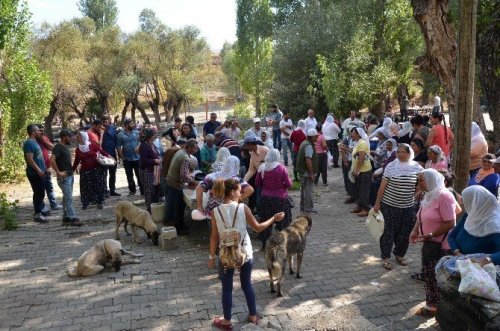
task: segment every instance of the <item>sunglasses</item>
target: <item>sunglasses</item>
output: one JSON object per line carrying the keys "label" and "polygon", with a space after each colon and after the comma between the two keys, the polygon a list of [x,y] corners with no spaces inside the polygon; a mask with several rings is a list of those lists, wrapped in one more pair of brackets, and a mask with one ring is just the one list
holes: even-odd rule
{"label": "sunglasses", "polygon": [[482,159],[482,162],[494,163],[494,160],[490,159]]}

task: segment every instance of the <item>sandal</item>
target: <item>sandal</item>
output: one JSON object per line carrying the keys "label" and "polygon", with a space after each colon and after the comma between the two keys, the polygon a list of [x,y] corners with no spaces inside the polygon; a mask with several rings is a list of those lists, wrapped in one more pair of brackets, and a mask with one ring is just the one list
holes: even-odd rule
{"label": "sandal", "polygon": [[229,330],[229,331],[233,330],[232,325],[233,324],[222,324],[222,323],[224,320],[224,318],[218,317],[213,320],[213,325],[219,329],[224,330]]}
{"label": "sandal", "polygon": [[414,273],[410,275],[410,279],[420,282],[425,283],[425,281],[424,277],[422,273]]}
{"label": "sandal", "polygon": [[256,314],[256,319],[252,321],[249,315],[248,319],[248,323],[249,322],[255,325],[259,325],[262,318],[263,317],[258,314]]}
{"label": "sandal", "polygon": [[401,265],[403,266],[407,266],[408,264],[408,260],[406,258],[402,257],[396,257],[396,261]]}
{"label": "sandal", "polygon": [[392,264],[389,262],[385,262],[381,265],[387,270],[392,270]]}
{"label": "sandal", "polygon": [[436,308],[432,309],[429,309],[425,307],[422,307],[416,311],[415,315],[421,316],[424,317],[434,317],[436,314]]}

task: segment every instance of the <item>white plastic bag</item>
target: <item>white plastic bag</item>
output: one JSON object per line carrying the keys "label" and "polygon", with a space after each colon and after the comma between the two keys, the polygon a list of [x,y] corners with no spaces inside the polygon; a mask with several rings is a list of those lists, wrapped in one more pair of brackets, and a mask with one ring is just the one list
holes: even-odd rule
{"label": "white plastic bag", "polygon": [[461,280],[458,291],[463,294],[469,294],[488,299],[493,301],[500,302],[500,291],[496,283],[496,269],[494,265],[490,263],[482,267],[477,263],[472,262],[469,258],[466,260],[458,260],[456,263],[460,272]]}
{"label": "white plastic bag", "polygon": [[377,214],[372,207],[369,212],[368,216],[366,220],[366,224],[370,231],[370,232],[375,240],[378,241],[383,233],[384,229],[384,218],[380,210]]}

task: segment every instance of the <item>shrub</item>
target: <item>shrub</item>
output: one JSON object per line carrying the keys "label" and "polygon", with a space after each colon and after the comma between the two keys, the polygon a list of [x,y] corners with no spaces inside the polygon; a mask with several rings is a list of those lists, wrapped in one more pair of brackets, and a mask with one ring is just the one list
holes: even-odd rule
{"label": "shrub", "polygon": [[9,202],[5,193],[1,192],[0,195],[0,217],[3,221],[3,229],[10,231],[17,229],[19,225],[16,218],[16,212],[18,208],[18,199],[13,202]]}

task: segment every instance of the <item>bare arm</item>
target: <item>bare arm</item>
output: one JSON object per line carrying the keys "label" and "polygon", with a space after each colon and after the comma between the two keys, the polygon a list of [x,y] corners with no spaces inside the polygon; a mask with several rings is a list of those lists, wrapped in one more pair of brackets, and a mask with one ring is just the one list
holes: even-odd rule
{"label": "bare arm", "polygon": [[64,177],[68,174],[67,173],[66,171],[61,172],[57,165],[56,160],[56,159],[55,155],[51,155],[50,160],[51,165],[55,172],[58,177]]}
{"label": "bare arm", "polygon": [[356,162],[356,169],[354,170],[354,174],[355,176],[359,174],[360,169],[362,166],[364,162],[364,159],[366,155],[366,152],[362,151],[358,152],[358,162]]}
{"label": "bare arm", "polygon": [[253,194],[254,190],[251,185],[248,185],[242,190],[240,198],[240,202],[251,196]]}
{"label": "bare arm", "polygon": [[388,184],[388,180],[386,179],[382,179],[381,184],[378,191],[376,201],[374,206],[374,210],[375,212],[379,212],[381,207],[381,201],[385,192],[385,190]]}
{"label": "bare arm", "polygon": [[40,169],[36,163],[33,158],[34,154],[32,153],[26,153],[25,156],[25,160],[30,167],[34,169],[37,174],[41,177],[43,177],[45,173]]}
{"label": "bare arm", "polygon": [[207,191],[200,185],[198,185],[198,186],[196,189],[196,193],[197,209],[203,213],[204,213],[203,202],[203,193]]}
{"label": "bare arm", "polygon": [[265,221],[261,223],[258,223],[248,206],[244,205],[245,216],[246,218],[247,224],[251,226],[256,232],[261,232],[266,229],[275,222],[280,221],[284,218],[284,212],[278,213],[276,214],[272,217]]}
{"label": "bare arm", "polygon": [[427,147],[432,145],[432,144],[434,137],[435,133],[435,129],[433,128],[431,128],[431,129],[428,136],[426,143],[426,145]]}

